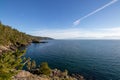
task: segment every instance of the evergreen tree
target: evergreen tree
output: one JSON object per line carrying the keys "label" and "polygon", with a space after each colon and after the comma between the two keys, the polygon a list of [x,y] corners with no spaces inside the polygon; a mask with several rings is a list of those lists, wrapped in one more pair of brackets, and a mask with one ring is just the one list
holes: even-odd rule
{"label": "evergreen tree", "polygon": [[10,80],[12,76],[16,74],[18,71],[22,69],[23,65],[22,57],[25,51],[17,51],[13,53],[11,52],[5,53],[1,55],[0,56],[0,80]]}
{"label": "evergreen tree", "polygon": [[30,57],[28,60],[29,60],[26,65],[27,69],[30,71],[34,68],[36,67],[36,63],[33,59],[33,61],[30,61]]}
{"label": "evergreen tree", "polygon": [[50,67],[49,67],[47,62],[42,62],[39,69],[40,73],[46,75],[50,75],[51,71]]}
{"label": "evergreen tree", "polygon": [[31,63],[31,67],[32,69],[36,67],[36,62],[33,60]]}
{"label": "evergreen tree", "polygon": [[26,66],[29,71],[31,70],[31,61],[28,61]]}

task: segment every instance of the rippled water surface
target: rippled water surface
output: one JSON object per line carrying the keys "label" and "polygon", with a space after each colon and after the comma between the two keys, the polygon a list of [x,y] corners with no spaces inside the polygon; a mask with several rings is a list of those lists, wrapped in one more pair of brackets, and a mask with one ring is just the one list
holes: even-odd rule
{"label": "rippled water surface", "polygon": [[38,65],[41,62],[48,62],[50,67],[53,68],[57,68],[62,70],[66,69],[69,70],[69,73],[78,73],[86,77],[87,80],[93,79],[94,80],[120,80],[120,41],[118,40],[49,40],[48,43],[42,44],[30,44],[32,45],[28,46],[27,51],[25,56],[30,57],[36,61]]}

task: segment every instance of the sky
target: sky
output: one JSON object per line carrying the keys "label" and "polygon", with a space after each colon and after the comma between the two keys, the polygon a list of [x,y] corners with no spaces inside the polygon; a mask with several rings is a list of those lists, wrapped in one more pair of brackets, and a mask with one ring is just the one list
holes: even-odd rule
{"label": "sky", "polygon": [[0,20],[3,24],[8,25],[9,25],[13,28],[17,29],[28,34],[36,36],[44,36],[51,37],[57,39],[120,39],[120,0],[0,0]]}

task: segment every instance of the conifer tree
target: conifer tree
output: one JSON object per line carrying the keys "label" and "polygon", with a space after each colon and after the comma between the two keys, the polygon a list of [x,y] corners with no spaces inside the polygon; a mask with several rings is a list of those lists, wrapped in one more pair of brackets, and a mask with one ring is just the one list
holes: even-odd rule
{"label": "conifer tree", "polygon": [[12,53],[14,52],[3,53],[5,54],[0,55],[0,80],[10,80],[12,76],[16,74],[18,71],[22,69],[23,65],[22,57],[25,51],[15,51],[17,52]]}
{"label": "conifer tree", "polygon": [[31,61],[28,61],[26,66],[29,71],[31,70]]}
{"label": "conifer tree", "polygon": [[36,62],[33,60],[31,63],[31,68],[35,68],[36,66]]}
{"label": "conifer tree", "polygon": [[39,70],[41,74],[48,75],[50,75],[51,71],[50,67],[49,67],[47,62],[42,62],[40,65],[40,66]]}

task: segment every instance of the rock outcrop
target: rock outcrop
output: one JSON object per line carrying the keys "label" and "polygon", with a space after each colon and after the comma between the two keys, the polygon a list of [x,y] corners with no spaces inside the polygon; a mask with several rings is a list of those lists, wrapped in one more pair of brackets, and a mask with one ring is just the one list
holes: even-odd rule
{"label": "rock outcrop", "polygon": [[0,53],[7,52],[5,51],[10,51],[9,46],[4,46],[0,45]]}
{"label": "rock outcrop", "polygon": [[[40,75],[36,75],[24,70],[18,71],[20,72],[16,75],[12,77],[12,80],[86,80],[83,78],[84,77],[79,75],[79,78],[78,75],[74,75],[74,78],[72,75],[72,77],[68,75],[66,75],[66,76],[62,73],[64,76],[61,75],[61,71],[56,69],[57,70],[53,70],[54,74],[52,76]],[[65,78],[66,77],[68,78]]]}
{"label": "rock outcrop", "polygon": [[18,71],[20,72],[11,79],[14,80],[51,80],[48,78],[43,76],[43,77],[37,75],[33,75],[33,74],[27,71],[21,70],[22,71]]}

